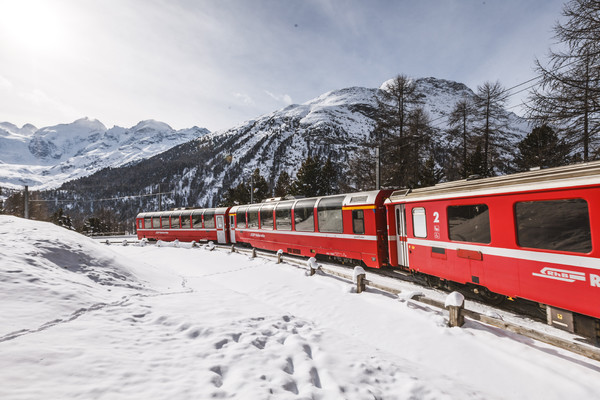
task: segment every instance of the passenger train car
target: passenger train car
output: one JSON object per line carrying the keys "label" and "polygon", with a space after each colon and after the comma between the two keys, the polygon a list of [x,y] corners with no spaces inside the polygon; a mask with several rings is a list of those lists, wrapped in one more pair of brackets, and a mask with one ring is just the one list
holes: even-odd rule
{"label": "passenger train car", "polygon": [[471,179],[440,184],[427,188],[394,191],[384,190],[301,199],[271,199],[262,203],[223,208],[198,209],[138,214],[136,223],[139,238],[191,241],[210,240],[220,243],[244,243],[259,248],[299,255],[348,260],[376,268],[390,266],[410,271],[440,285],[462,285],[488,299],[521,298],[549,306],[552,322],[572,330],[575,324],[581,330],[595,331],[600,312],[600,162],[595,162],[482,179]]}
{"label": "passenger train car", "polygon": [[[505,176],[445,183],[427,188],[394,192],[386,202],[388,222],[390,265],[404,268],[439,279],[468,285],[485,296],[492,297],[496,294],[527,299],[556,308],[600,318],[600,162],[534,171]],[[556,324],[573,325],[572,316],[567,313],[555,312]],[[586,321],[578,320],[579,328],[586,326]]]}

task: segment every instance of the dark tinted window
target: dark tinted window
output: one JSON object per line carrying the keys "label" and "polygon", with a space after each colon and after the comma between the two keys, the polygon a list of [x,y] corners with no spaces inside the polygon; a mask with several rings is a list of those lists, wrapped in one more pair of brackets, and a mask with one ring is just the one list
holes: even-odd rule
{"label": "dark tinted window", "polygon": [[447,208],[448,218],[449,234],[450,240],[467,242],[482,243],[491,243],[489,215],[489,210],[486,204],[476,204],[478,205],[451,206]]}
{"label": "dark tinted window", "polygon": [[268,205],[263,205],[261,209],[260,208],[261,229],[273,229],[274,225],[273,213],[275,206],[274,204],[266,204]]}
{"label": "dark tinted window", "polygon": [[364,222],[364,210],[353,210],[352,213],[353,229],[353,233],[358,234],[363,234],[365,233]]}
{"label": "dark tinted window", "polygon": [[191,228],[190,218],[191,214],[188,212],[186,213],[182,213],[181,216],[181,228],[183,229],[187,229]]}
{"label": "dark tinted window", "polygon": [[180,227],[180,214],[176,213],[178,214],[175,214],[171,215],[171,229],[179,229]]}
{"label": "dark tinted window", "polygon": [[214,215],[215,217],[215,211],[213,210],[205,210],[204,215],[204,227],[208,229],[214,229],[215,227],[215,220]]}
{"label": "dark tinted window", "polygon": [[276,208],[276,230],[291,230],[292,228],[291,207],[292,209],[293,202],[284,202],[278,204]]}
{"label": "dark tinted window", "polygon": [[342,206],[345,196],[336,196],[338,197],[325,198],[321,199],[317,207],[317,212],[319,228],[319,232],[342,233],[343,231],[342,210]]}
{"label": "dark tinted window", "polygon": [[258,229],[258,219],[259,207],[261,206],[252,206],[248,208],[247,214],[247,218],[248,228],[254,229]]}
{"label": "dark tinted window", "polygon": [[202,222],[202,218],[203,210],[201,210],[193,212],[192,217],[193,228],[198,229],[204,228],[203,227]]}
{"label": "dark tinted window", "polygon": [[294,208],[295,229],[298,231],[305,231],[310,232],[314,231],[314,205],[317,200],[302,200],[297,202]]}
{"label": "dark tinted window", "polygon": [[573,252],[588,253],[592,250],[590,226],[587,201],[581,199],[568,199],[564,200],[538,201],[516,203],[515,212],[517,231],[517,239],[519,246],[532,248]]}
{"label": "dark tinted window", "polygon": [[237,210],[236,215],[237,224],[237,228],[246,228],[246,208],[242,208]]}
{"label": "dark tinted window", "polygon": [[169,216],[168,214],[166,214],[161,215],[161,228],[164,229],[169,229],[170,227]]}

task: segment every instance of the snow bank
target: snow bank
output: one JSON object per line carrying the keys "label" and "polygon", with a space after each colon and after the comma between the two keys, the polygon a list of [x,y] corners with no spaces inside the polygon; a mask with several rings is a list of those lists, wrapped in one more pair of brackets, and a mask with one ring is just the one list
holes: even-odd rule
{"label": "snow bank", "polygon": [[240,254],[187,247],[127,246],[105,246],[53,225],[0,216],[0,244],[5,251],[0,257],[0,328],[0,399],[64,398],[149,399],[195,399],[218,398],[259,399],[503,399],[528,398],[535,399],[594,398],[600,389],[600,363],[469,320],[463,329],[447,329],[444,312],[411,302],[400,304],[396,298],[372,290],[358,296],[340,292],[340,278],[321,275],[306,279],[302,269],[259,258],[252,259]]}

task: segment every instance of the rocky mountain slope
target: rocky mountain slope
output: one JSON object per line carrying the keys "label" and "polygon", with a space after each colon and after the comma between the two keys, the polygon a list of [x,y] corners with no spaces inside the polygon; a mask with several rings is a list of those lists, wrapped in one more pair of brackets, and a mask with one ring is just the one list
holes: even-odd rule
{"label": "rocky mountain slope", "polygon": [[153,120],[143,121],[130,128],[115,127],[108,129],[99,121],[83,118],[68,124],[63,124],[39,129],[29,124],[21,128],[9,123],[0,123],[0,187],[20,187],[27,184],[33,189],[44,189],[56,187],[69,180],[88,175],[104,168],[120,166],[156,155],[172,147],[190,141],[210,132],[206,129],[195,127],[188,129],[176,131],[167,124]]}
{"label": "rocky mountain slope", "polygon": [[[101,171],[93,176],[67,184],[62,188],[81,193],[91,193],[92,188],[98,188],[104,182],[111,182],[110,188],[95,194],[97,198],[121,195],[143,195],[160,191],[173,193],[163,197],[163,208],[190,206],[216,206],[221,200],[226,189],[248,179],[252,171],[257,167],[270,184],[274,184],[281,171],[287,171],[293,178],[306,156],[330,157],[342,175],[347,171],[349,161],[357,150],[372,142],[371,135],[375,125],[374,116],[376,111],[378,88],[353,87],[329,92],[303,104],[293,105],[223,131],[207,134],[191,142],[177,146],[159,155],[124,168]],[[423,108],[428,112],[435,131],[434,141],[440,148],[449,147],[446,135],[448,114],[456,102],[465,96],[473,96],[473,92],[463,84],[432,78],[416,79],[417,91]],[[516,115],[506,112],[512,138],[519,139],[525,135],[527,127]],[[133,210],[154,210],[158,208],[158,198],[149,196],[137,199]]]}

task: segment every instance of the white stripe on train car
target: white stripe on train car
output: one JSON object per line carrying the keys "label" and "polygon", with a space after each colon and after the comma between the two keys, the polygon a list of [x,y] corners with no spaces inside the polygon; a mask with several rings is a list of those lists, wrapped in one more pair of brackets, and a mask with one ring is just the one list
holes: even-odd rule
{"label": "white stripe on train car", "polygon": [[600,260],[594,257],[571,255],[556,253],[550,253],[518,249],[501,248],[459,243],[435,241],[423,239],[408,238],[408,245],[426,246],[455,250],[461,249],[465,250],[480,251],[484,256],[489,255],[508,258],[564,265],[600,270]]}

